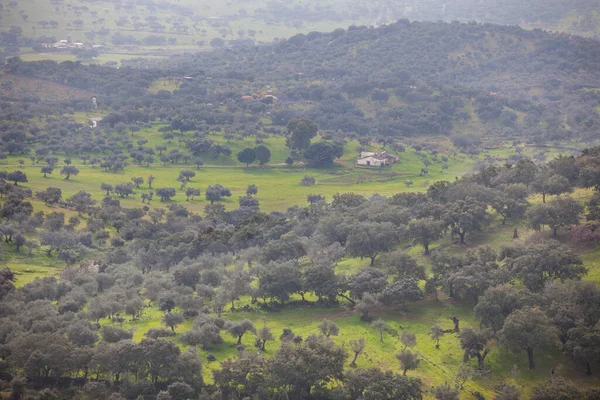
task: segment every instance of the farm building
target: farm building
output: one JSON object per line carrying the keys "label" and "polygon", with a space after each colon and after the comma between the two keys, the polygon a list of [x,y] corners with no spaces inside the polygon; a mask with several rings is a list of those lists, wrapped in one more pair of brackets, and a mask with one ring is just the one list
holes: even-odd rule
{"label": "farm building", "polygon": [[382,167],[386,165],[387,165],[386,159],[375,156],[367,156],[356,161],[357,165],[361,166]]}
{"label": "farm building", "polygon": [[88,121],[90,128],[96,128],[100,126],[103,119],[104,118],[99,117],[97,118],[90,118]]}
{"label": "farm building", "polygon": [[385,152],[361,152],[361,156],[359,160],[357,160],[357,165],[362,166],[373,166],[390,165],[394,163],[399,161],[399,156]]}

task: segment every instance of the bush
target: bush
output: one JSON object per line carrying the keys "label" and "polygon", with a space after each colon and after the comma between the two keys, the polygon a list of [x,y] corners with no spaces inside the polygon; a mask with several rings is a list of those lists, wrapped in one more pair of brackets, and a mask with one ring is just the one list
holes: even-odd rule
{"label": "bush", "polygon": [[305,177],[301,180],[300,184],[304,186],[311,186],[316,185],[316,181],[314,177],[310,176],[303,176]]}
{"label": "bush", "polygon": [[600,243],[600,230],[593,228],[595,227],[584,225],[577,226],[573,226],[570,231],[571,235],[571,240],[575,242],[582,243]]}

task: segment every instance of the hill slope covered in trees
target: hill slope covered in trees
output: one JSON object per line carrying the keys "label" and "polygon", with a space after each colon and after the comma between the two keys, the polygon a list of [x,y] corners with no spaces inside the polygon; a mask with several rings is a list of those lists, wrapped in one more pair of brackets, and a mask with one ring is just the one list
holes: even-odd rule
{"label": "hill slope covered in trees", "polygon": [[[541,143],[551,140],[575,140],[590,142],[598,139],[600,65],[597,61],[600,45],[597,41],[559,34],[490,25],[400,22],[378,28],[358,27],[326,33],[313,32],[306,35],[297,35],[272,45],[239,48],[175,57],[165,62],[150,60],[139,62],[135,67],[116,70],[102,67],[50,62],[27,63],[11,60],[6,68],[9,73],[54,80],[98,93],[103,106],[116,113],[132,108],[148,117],[184,120],[192,130],[204,121],[208,124],[231,124],[243,119],[239,114],[266,117],[276,125],[285,126],[292,117],[307,117],[315,120],[321,130],[363,136],[395,138],[440,135],[460,136],[466,133],[485,138],[524,139]],[[189,77],[172,93],[146,91],[156,79],[170,76]],[[112,120],[135,124],[135,118],[122,116]],[[92,103],[80,102],[75,108],[89,109]],[[277,101],[272,105],[265,93],[276,95]],[[242,101],[242,96],[254,96],[250,101]]]}

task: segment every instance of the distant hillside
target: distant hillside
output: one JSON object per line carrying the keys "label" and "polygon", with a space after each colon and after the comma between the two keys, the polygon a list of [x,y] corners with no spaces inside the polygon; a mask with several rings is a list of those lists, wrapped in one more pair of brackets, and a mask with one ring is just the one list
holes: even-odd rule
{"label": "distant hillside", "polygon": [[[573,140],[591,143],[599,139],[600,71],[597,56],[600,52],[600,42],[579,37],[485,24],[411,23],[405,20],[379,28],[357,27],[325,33],[312,32],[306,35],[297,35],[271,45],[229,48],[217,51],[173,57],[167,61],[146,60],[135,62],[134,67],[117,69],[68,63],[58,64],[52,62],[24,63],[15,58],[9,62],[6,72],[56,81],[101,94],[100,102],[119,115],[112,121],[131,123],[127,109],[135,108],[135,115],[144,114],[146,120],[156,118],[184,121],[192,130],[204,125],[216,125],[233,132],[248,130],[248,124],[259,123],[251,129],[264,129],[263,121],[284,127],[292,117],[308,117],[316,122],[321,130],[348,135],[394,138],[426,136],[453,136],[456,145],[465,149],[484,140],[526,140],[533,143]],[[170,90],[147,90],[162,77],[189,77]],[[91,103],[83,101],[79,107],[90,107]]]}
{"label": "distant hillside", "polygon": [[471,21],[545,29],[591,37],[600,37],[600,13],[598,2],[594,0],[507,0],[503,1],[483,0],[381,0],[366,2],[355,0],[330,0],[315,2],[264,0],[217,2],[206,0],[155,1],[151,0],[72,1],[37,0],[33,1],[0,1],[0,43],[12,53],[15,45],[27,48],[31,46],[42,52],[39,43],[65,39],[70,36],[76,41],[107,46],[111,52],[133,51],[138,52],[139,48],[168,48],[172,51],[202,47],[268,42],[274,39],[312,31],[326,31],[356,25],[368,25],[379,26],[404,18],[414,21]]}
{"label": "distant hillside", "polygon": [[559,34],[527,31],[519,28],[476,24],[414,23],[401,22],[375,29],[360,27],[326,33],[313,32],[306,35],[297,35],[274,45],[181,57],[169,61],[165,66],[182,74],[211,77],[209,83],[200,79],[183,84],[178,94],[192,95],[204,87],[209,95],[219,93],[225,82],[236,95],[256,93],[272,85],[281,101],[280,110],[274,114],[284,125],[291,116],[307,116],[316,120],[321,128],[364,135],[403,136],[473,133],[510,137],[526,137],[540,140],[569,138],[592,140],[598,139],[600,66],[597,62],[600,42]]}

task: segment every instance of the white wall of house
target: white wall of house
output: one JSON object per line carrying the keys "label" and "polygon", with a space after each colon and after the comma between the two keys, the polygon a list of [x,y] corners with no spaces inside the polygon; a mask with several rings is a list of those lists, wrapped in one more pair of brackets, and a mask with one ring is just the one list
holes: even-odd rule
{"label": "white wall of house", "polygon": [[379,167],[383,164],[384,165],[386,164],[385,160],[378,159],[373,157],[365,157],[367,158],[362,158],[358,160],[357,161],[357,165],[362,166],[370,166]]}

